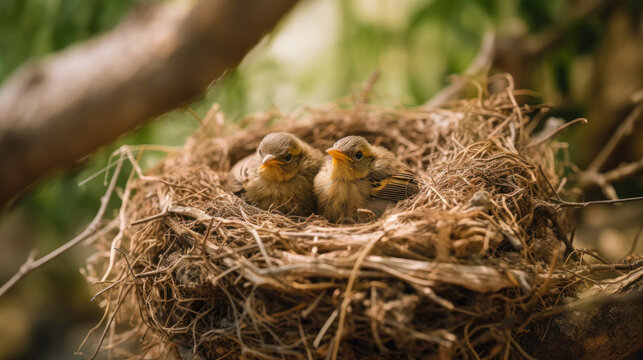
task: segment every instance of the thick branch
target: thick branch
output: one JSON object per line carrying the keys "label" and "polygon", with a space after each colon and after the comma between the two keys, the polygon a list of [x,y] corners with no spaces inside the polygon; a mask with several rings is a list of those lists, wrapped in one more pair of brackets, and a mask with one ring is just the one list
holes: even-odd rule
{"label": "thick branch", "polygon": [[43,61],[20,68],[0,90],[0,204],[5,203],[39,178],[57,167],[66,167],[149,118],[164,112],[197,95],[228,68],[239,63],[244,56],[260,39],[292,6],[297,0],[245,0],[201,0],[196,2],[171,2],[142,10],[132,15],[130,19],[108,34],[69,49]]}

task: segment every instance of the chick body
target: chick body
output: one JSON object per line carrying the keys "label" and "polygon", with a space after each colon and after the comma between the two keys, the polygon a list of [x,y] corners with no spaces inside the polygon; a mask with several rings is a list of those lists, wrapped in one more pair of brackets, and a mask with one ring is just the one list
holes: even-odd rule
{"label": "chick body", "polygon": [[266,136],[259,145],[257,152],[243,159],[234,166],[232,172],[234,182],[245,191],[246,198],[259,207],[265,210],[275,209],[287,214],[306,216],[311,214],[314,210],[315,206],[313,191],[313,181],[323,162],[323,156],[321,152],[293,135],[288,133],[273,133]]}
{"label": "chick body", "polygon": [[307,177],[301,174],[298,174],[289,180],[281,182],[267,181],[259,176],[256,176],[245,185],[246,197],[260,208],[265,210],[274,209],[287,214],[299,215],[303,216],[311,214],[314,210],[315,203],[312,188],[313,188],[312,177]]}
{"label": "chick body", "polygon": [[332,168],[330,160],[322,168],[322,169],[315,179],[314,190],[317,201],[317,206],[320,213],[329,220],[335,222],[342,218],[351,219],[358,221],[358,208],[368,208],[368,198],[370,195],[370,183],[364,180],[353,181],[331,180]]}
{"label": "chick body", "polygon": [[379,217],[387,208],[397,202],[413,195],[419,191],[414,174],[404,165],[397,160],[394,154],[382,147],[370,145],[363,137],[351,136],[340,140],[328,151],[333,158],[326,162],[316,177],[314,183],[314,190],[317,201],[317,207],[320,213],[331,221],[352,221],[361,222],[369,218],[368,214],[361,213],[358,209],[366,209],[371,211],[374,215]]}

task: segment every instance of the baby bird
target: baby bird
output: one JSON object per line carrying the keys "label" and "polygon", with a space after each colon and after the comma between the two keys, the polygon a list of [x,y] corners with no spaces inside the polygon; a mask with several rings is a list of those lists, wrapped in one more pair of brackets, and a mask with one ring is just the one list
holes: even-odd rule
{"label": "baby bird", "polygon": [[314,191],[319,212],[329,220],[334,222],[351,221],[361,222],[365,220],[364,214],[357,210],[361,208],[370,210],[377,216],[381,215],[387,207],[418,193],[419,189],[415,175],[410,169],[396,159],[393,153],[382,147],[370,145],[362,136],[348,136],[339,140],[326,152],[332,156],[332,161],[327,161],[314,179]]}
{"label": "baby bird", "polygon": [[232,183],[233,191],[245,190],[247,199],[264,210],[275,209],[287,214],[306,216],[311,214],[314,210],[313,181],[323,162],[323,154],[295,136],[284,132],[279,132],[266,135],[259,145],[257,152],[239,161],[232,169]]}

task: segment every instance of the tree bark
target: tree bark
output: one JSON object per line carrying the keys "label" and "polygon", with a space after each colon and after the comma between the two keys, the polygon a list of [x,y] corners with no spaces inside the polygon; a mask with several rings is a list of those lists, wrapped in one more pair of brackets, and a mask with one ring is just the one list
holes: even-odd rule
{"label": "tree bark", "polygon": [[197,2],[172,2],[139,10],[113,31],[36,63],[25,66],[17,71],[0,90],[0,198],[1,206],[39,178],[58,167],[66,167],[149,118],[169,110],[199,94],[228,68],[239,63],[247,52],[258,42],[298,0],[201,0]]}

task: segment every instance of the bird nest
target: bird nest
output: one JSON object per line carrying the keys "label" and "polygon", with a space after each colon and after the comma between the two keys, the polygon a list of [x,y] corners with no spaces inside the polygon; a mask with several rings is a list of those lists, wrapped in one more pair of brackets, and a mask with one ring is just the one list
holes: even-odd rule
{"label": "bird nest", "polygon": [[[85,273],[89,281],[106,285],[99,293],[106,326],[98,347],[126,357],[141,358],[349,358],[386,357],[423,358],[435,353],[445,357],[526,356],[519,335],[531,329],[532,315],[552,305],[563,295],[575,291],[553,268],[565,258],[571,222],[557,199],[566,192],[560,179],[565,166],[555,160],[565,147],[549,138],[552,133],[534,131],[547,106],[520,105],[516,98],[529,94],[508,87],[499,92],[430,109],[387,108],[368,104],[362,94],[331,104],[286,115],[270,112],[252,116],[243,130],[222,137],[223,114],[214,108],[182,149],[172,153],[151,170],[131,177],[122,194],[123,205],[113,222],[115,230],[96,241],[99,252],[89,259]],[[254,151],[261,138],[273,131],[288,131],[321,150],[346,135],[361,135],[373,144],[386,146],[419,175],[420,193],[384,213],[382,217],[363,224],[333,224],[318,215],[302,218],[261,210],[226,189],[228,174],[232,164]],[[136,151],[128,148],[121,157],[136,164]]]}

